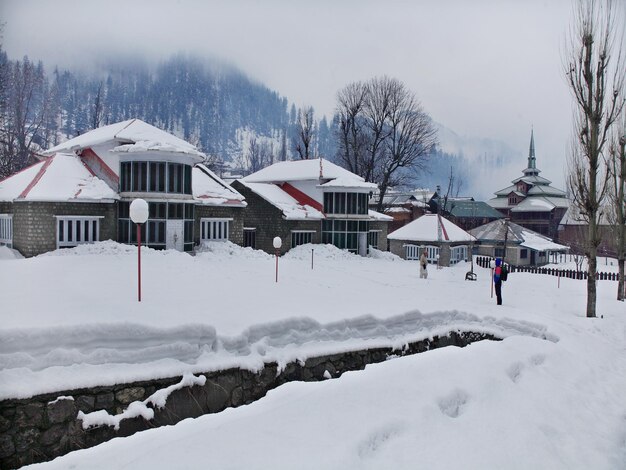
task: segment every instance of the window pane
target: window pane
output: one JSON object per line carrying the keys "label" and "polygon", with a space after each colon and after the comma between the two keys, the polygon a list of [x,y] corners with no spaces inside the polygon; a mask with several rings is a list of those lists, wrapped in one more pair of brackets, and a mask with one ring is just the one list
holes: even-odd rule
{"label": "window pane", "polygon": [[64,222],[63,220],[59,220],[58,222],[59,238],[59,242],[61,242],[65,241],[64,228],[65,223]]}

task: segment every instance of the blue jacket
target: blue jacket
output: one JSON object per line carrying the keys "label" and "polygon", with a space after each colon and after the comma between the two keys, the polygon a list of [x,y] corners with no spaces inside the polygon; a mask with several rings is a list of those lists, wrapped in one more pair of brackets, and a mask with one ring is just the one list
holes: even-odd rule
{"label": "blue jacket", "polygon": [[501,281],[501,272],[502,268],[501,267],[501,263],[502,263],[500,258],[496,258],[495,263],[496,266],[494,270],[494,275],[493,279],[495,283],[497,283]]}

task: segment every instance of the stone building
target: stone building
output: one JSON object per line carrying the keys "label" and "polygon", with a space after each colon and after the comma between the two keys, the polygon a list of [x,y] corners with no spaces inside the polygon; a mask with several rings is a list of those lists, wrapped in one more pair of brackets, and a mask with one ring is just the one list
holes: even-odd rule
{"label": "stone building", "polygon": [[139,197],[149,203],[149,219],[141,228],[142,243],[156,249],[176,249],[180,251],[192,251],[196,245],[208,240],[228,240],[243,244],[243,210],[246,204],[242,195],[221,180],[203,164],[205,156],[189,143],[137,119],[133,119],[93,130],[46,151],[42,161],[0,182],[0,244],[7,245],[29,257],[51,250],[108,239],[124,243],[137,243],[136,229],[129,216],[129,203]]}
{"label": "stone building", "polygon": [[274,253],[273,239],[278,236],[282,241],[281,251],[285,252],[296,246],[308,243],[330,244],[365,256],[370,246],[386,251],[388,224],[393,218],[368,209],[368,200],[371,192],[376,189],[376,185],[324,159],[316,159],[280,162],[233,182],[233,187],[245,197],[248,206],[245,210],[244,245]]}
{"label": "stone building", "polygon": [[471,255],[470,247],[475,240],[473,236],[448,220],[436,214],[426,214],[388,235],[391,252],[404,259],[411,260],[418,260],[423,251],[427,250],[428,262],[442,266],[450,266],[462,261],[468,260]]}
{"label": "stone building", "polygon": [[489,205],[500,212],[512,222],[548,237],[554,240],[558,238],[558,226],[569,205],[565,192],[551,186],[551,181],[538,175],[540,171],[536,166],[534,135],[531,130],[531,135],[528,162],[527,168],[523,170],[523,175],[513,180],[512,185],[496,192],[496,197],[488,201]]}

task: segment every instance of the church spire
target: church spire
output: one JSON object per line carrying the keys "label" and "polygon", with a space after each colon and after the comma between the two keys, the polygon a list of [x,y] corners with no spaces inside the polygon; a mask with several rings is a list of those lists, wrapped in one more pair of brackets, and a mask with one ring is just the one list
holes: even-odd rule
{"label": "church spire", "polygon": [[535,147],[534,144],[534,131],[531,127],[531,135],[529,152],[528,163],[528,168],[531,169],[536,169]]}

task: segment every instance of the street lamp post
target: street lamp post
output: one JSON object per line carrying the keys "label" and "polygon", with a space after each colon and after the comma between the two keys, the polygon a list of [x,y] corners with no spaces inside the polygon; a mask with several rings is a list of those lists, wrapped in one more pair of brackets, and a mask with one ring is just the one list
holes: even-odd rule
{"label": "street lamp post", "polygon": [[273,240],[273,245],[276,251],[276,284],[278,281],[278,261],[281,245],[282,247],[282,242],[281,238],[277,236]]}
{"label": "street lamp post", "polygon": [[142,199],[136,199],[131,202],[129,211],[131,220],[136,224],[137,230],[138,254],[138,301],[141,302],[141,257],[140,253],[141,243],[141,224],[145,223],[149,216],[149,207],[147,202]]}

